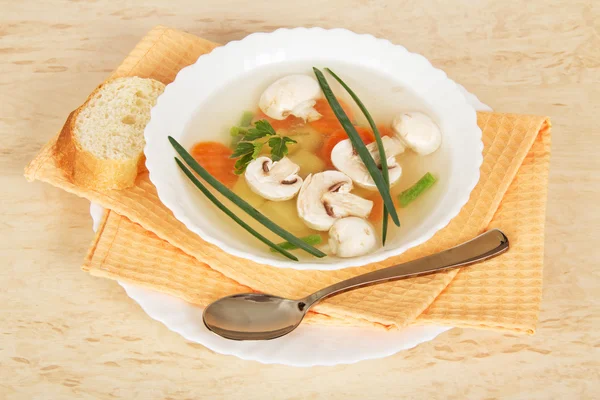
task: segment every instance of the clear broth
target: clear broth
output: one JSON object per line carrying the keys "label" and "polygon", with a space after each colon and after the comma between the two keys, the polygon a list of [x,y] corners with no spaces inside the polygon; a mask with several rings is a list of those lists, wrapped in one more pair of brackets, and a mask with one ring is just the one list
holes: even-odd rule
{"label": "clear broth", "polygon": [[[312,74],[312,65],[300,66],[296,64],[279,64],[258,69],[235,81],[229,83],[199,106],[197,111],[186,127],[183,142],[188,149],[200,141],[217,141],[229,146],[231,142],[230,128],[238,123],[243,111],[255,111],[261,94],[268,85],[280,77],[294,73]],[[393,243],[396,238],[425,221],[434,208],[439,206],[439,200],[445,189],[444,176],[451,170],[449,156],[443,146],[433,154],[424,157],[407,150],[396,158],[403,169],[402,177],[392,188],[392,195],[395,199],[404,190],[412,185],[426,173],[431,172],[439,181],[425,194],[406,207],[397,209],[401,223],[400,227],[389,224],[388,243]],[[339,74],[357,94],[369,110],[377,124],[389,126],[397,113],[404,110],[415,110],[425,112],[436,120],[423,100],[410,91],[400,86],[394,86],[389,76],[378,74],[373,70],[355,66],[328,65]],[[268,201],[253,193],[245,183],[245,178],[241,175],[233,190],[265,215],[297,236],[319,233],[327,241],[327,232],[317,232],[310,229],[301,221],[296,212],[296,198],[283,202]],[[210,229],[225,231],[221,236],[237,241],[244,247],[256,251],[256,247],[262,245],[222,213],[216,211]],[[332,168],[320,168],[313,163],[302,160],[296,153],[308,153],[314,157],[321,146],[322,135],[316,135],[316,140],[307,141],[298,149],[290,148],[290,159],[301,166],[301,176]],[[330,77],[328,81],[337,96],[352,108],[358,125],[369,126],[349,95]],[[283,240],[240,211],[237,215],[271,240],[278,242]],[[377,192],[367,191],[355,185],[354,193],[366,198],[374,196]],[[214,207],[199,192],[196,200],[204,207]],[[326,259],[317,260],[311,256],[297,252],[299,257],[315,262],[327,262]],[[377,232],[381,234],[381,221],[373,221]],[[234,210],[239,209],[223,198],[226,205]]]}

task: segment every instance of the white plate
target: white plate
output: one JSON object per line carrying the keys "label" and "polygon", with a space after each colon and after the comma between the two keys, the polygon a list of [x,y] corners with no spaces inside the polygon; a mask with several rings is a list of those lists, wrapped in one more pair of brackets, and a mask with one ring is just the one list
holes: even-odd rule
{"label": "white plate", "polygon": [[[382,358],[431,340],[452,327],[430,326],[413,326],[397,331],[384,332],[372,329],[343,327],[338,328],[301,325],[289,335],[270,341],[254,341],[240,342],[224,339],[207,330],[202,320],[203,308],[193,305],[175,297],[129,284],[119,282],[129,296],[152,318],[163,323],[169,329],[178,333],[189,340],[200,344],[216,352],[267,364],[282,364],[292,366],[328,366],[340,364],[347,364],[369,359]],[[475,109],[482,111],[491,111],[490,107],[482,103],[472,94],[459,85],[460,90]],[[94,223],[94,232],[101,219],[104,209],[92,203],[90,210]]]}
{"label": "white plate", "polygon": [[[442,71],[433,67],[423,56],[409,52],[403,47],[369,35],[359,35],[344,29],[296,28],[277,30],[271,33],[256,33],[218,48],[200,57],[196,63],[181,70],[174,81],[167,86],[151,113],[151,119],[145,130],[147,167],[160,199],[187,228],[229,253],[261,263],[283,268],[332,270],[377,262],[399,254],[428,240],[458,214],[478,181],[483,147],[475,111],[453,81]],[[221,133],[234,124],[243,110],[255,107],[260,94],[268,84],[278,77],[292,73],[312,74],[312,66],[332,68],[352,87],[367,105],[378,123],[387,124],[398,111],[408,109],[423,111],[435,119],[443,132],[443,142],[439,150],[427,157],[402,156],[404,174],[402,182],[413,182],[428,171],[437,174],[438,182],[421,201],[420,207],[399,211],[402,225],[399,229],[391,229],[386,246],[368,255],[345,259],[330,257],[319,259],[306,254],[299,254],[300,262],[290,261],[249,239],[248,235],[215,209],[183,175],[172,158],[176,155],[166,137],[172,136],[187,147],[200,140],[223,140]],[[343,98],[344,92],[336,90]]]}

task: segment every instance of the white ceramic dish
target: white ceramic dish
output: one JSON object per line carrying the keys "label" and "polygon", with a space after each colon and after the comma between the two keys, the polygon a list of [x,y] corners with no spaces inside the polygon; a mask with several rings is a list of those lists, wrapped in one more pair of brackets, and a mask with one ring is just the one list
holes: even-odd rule
{"label": "white ceramic dish", "polygon": [[135,300],[150,317],[161,322],[171,330],[178,333],[186,339],[201,344],[215,352],[226,355],[231,355],[246,360],[256,361],[266,364],[280,364],[299,367],[326,366],[355,363],[364,360],[388,357],[400,351],[412,348],[420,344],[431,340],[452,327],[440,326],[411,326],[401,330],[388,331],[364,328],[314,326],[303,324],[286,336],[267,341],[234,341],[222,338],[208,330],[202,320],[202,308],[196,307],[177,298],[133,285],[119,283],[130,297]]}
{"label": "white ceramic dish", "polygon": [[[482,155],[481,131],[477,125],[475,109],[467,102],[455,83],[440,70],[435,68],[424,58],[388,41],[368,35],[359,35],[343,29],[297,28],[278,30],[272,33],[257,33],[213,50],[210,54],[201,56],[196,63],[181,70],[173,83],[168,86],[152,111],[151,120],[145,130],[147,166],[161,201],[192,231],[230,254],[277,267],[332,270],[380,261],[403,252],[426,241],[458,214],[478,181]],[[329,257],[319,259],[302,255],[301,262],[293,262],[270,252],[266,246],[261,246],[238,227],[230,223],[188,182],[173,160],[175,153],[167,141],[170,134],[187,147],[198,141],[218,138],[215,132],[226,128],[218,123],[231,126],[245,107],[256,105],[259,94],[267,85],[278,77],[292,73],[312,73],[312,66],[332,68],[353,88],[371,110],[378,123],[386,122],[377,117],[386,115],[391,119],[395,110],[414,109],[426,112],[438,123],[443,133],[443,144],[429,164],[421,160],[402,170],[415,174],[404,178],[410,181],[431,169],[440,179],[422,201],[420,209],[427,211],[401,214],[402,227],[391,234],[386,247],[365,256],[348,259]]]}
{"label": "white ceramic dish", "polygon": [[[431,340],[451,328],[439,326],[414,326],[398,331],[385,332],[369,329],[343,327],[337,328],[302,325],[290,335],[272,341],[260,341],[238,342],[224,339],[207,330],[202,321],[201,316],[203,309],[177,298],[130,284],[119,282],[129,296],[152,318],[162,323],[169,329],[178,333],[189,340],[200,344],[218,353],[235,356],[242,359],[256,361],[267,364],[278,364],[307,367],[312,366],[327,366],[352,363],[364,360],[386,357]],[[472,94],[459,85],[459,87],[471,105],[481,111],[492,111],[489,107],[481,102]],[[104,211],[102,207],[92,204],[90,209],[95,231]]]}

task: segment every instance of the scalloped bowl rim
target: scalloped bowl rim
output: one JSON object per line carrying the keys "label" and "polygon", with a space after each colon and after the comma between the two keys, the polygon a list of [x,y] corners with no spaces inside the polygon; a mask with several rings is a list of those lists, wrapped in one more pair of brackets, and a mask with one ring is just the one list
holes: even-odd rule
{"label": "scalloped bowl rim", "polygon": [[[360,266],[381,261],[400,254],[431,239],[435,233],[447,226],[467,202],[480,177],[480,168],[483,161],[483,143],[481,139],[481,131],[477,124],[476,111],[468,102],[456,83],[447,77],[443,71],[434,67],[425,57],[408,51],[403,46],[394,44],[385,39],[377,38],[369,34],[357,34],[346,29],[300,28],[281,28],[269,33],[261,32],[253,33],[238,41],[233,41],[214,49],[210,53],[201,55],[195,63],[181,69],[172,83],[168,84],[151,112],[151,118],[144,132],[146,143],[144,150],[150,180],[157,190],[158,196],[162,203],[171,210],[176,219],[183,223],[186,227],[206,241],[217,246],[228,254],[275,267],[303,270],[333,270]],[[274,38],[285,39],[295,35],[299,36],[308,34],[327,35],[335,35],[342,40],[369,40],[385,46],[387,51],[399,52],[427,70],[428,74],[435,75],[451,90],[456,90],[456,95],[452,106],[457,109],[473,124],[473,128],[478,140],[471,162],[472,171],[468,182],[463,185],[464,190],[460,195],[452,208],[447,210],[439,221],[418,237],[399,246],[385,248],[381,251],[360,257],[344,259],[335,258],[335,262],[329,263],[296,262],[282,258],[267,257],[237,249],[212,236],[191,220],[179,206],[178,202],[161,177],[161,164],[153,162],[153,151],[165,151],[157,139],[166,137],[155,124],[167,102],[177,100],[177,92],[186,90],[185,80],[203,68],[210,68],[210,65],[245,46],[260,45],[261,39]]]}

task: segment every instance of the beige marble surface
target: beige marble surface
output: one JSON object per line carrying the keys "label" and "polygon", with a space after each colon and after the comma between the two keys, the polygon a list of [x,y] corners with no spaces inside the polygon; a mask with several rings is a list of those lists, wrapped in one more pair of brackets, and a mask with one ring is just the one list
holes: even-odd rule
{"label": "beige marble surface", "polygon": [[[596,398],[600,392],[600,250],[600,170],[598,117],[600,113],[600,3],[594,0],[466,1],[396,1],[366,0],[295,1],[187,0],[176,2],[145,0],[141,6],[132,1],[9,1],[0,2],[0,194],[0,334],[0,399],[108,399],[117,398],[198,399],[202,398],[293,399],[442,398],[446,399],[539,398]],[[188,341],[148,318],[115,282],[90,277],[78,269],[92,235],[87,202],[40,183],[27,184],[21,175],[24,165],[60,127],[68,113],[109,73],[148,30],[158,24],[173,26],[224,44],[254,31],[267,31],[284,26],[344,27],[384,37],[422,54],[497,110],[551,115],[553,122],[553,148],[547,221],[544,299],[538,333],[532,337],[471,330],[454,329],[426,344],[388,358],[344,366],[305,369],[263,365],[217,354]]]}

